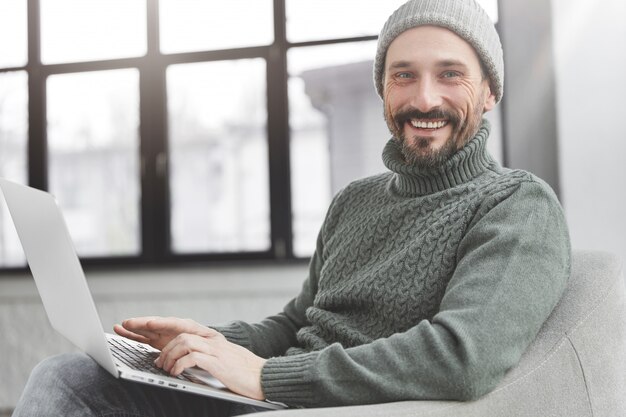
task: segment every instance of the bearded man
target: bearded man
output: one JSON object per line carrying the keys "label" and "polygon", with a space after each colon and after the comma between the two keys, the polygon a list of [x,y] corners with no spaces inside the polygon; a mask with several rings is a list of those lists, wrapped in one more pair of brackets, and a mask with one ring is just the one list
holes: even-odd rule
{"label": "bearded man", "polygon": [[[293,407],[315,407],[366,404],[408,400],[473,400],[489,392],[518,361],[564,292],[570,269],[570,244],[562,210],[551,188],[528,172],[501,168],[485,150],[491,126],[482,116],[496,105],[503,95],[503,64],[501,44],[491,20],[473,0],[410,0],[391,16],[380,33],[374,69],[375,87],[384,101],[385,119],[393,136],[382,151],[389,172],[353,182],[334,197],[325,219],[302,291],[280,313],[255,324],[238,322],[209,328],[185,319],[147,317],[130,319],[115,327],[116,333],[162,350],[155,364],[174,376],[195,365],[207,370],[233,391],[255,398],[281,402]],[[117,381],[84,356],[66,355],[43,362],[34,372],[15,416],[74,415],[68,412],[83,406],[86,415],[162,415],[165,410],[182,415],[232,415],[253,410],[202,397],[171,393],[147,386]],[[66,368],[88,370],[88,378],[51,378]]]}

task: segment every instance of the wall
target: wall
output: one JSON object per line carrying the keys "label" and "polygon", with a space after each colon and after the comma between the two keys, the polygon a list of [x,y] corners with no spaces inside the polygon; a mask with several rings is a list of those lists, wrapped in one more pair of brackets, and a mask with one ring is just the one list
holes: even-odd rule
{"label": "wall", "polygon": [[[255,321],[281,310],[284,304],[298,292],[307,272],[306,264],[277,266],[190,268],[154,270],[120,271],[115,273],[93,272],[86,275],[105,330],[111,332],[112,325],[127,317],[158,314],[192,318],[202,323],[221,323],[236,319]],[[0,416],[16,404],[30,372],[34,365],[47,356],[63,352],[74,351],[72,345],[55,332],[49,324],[31,276],[0,276],[0,376]],[[67,295],[68,304],[72,302],[72,294]]]}
{"label": "wall", "polygon": [[504,109],[503,116],[507,167],[518,169],[523,169],[531,172],[544,180],[559,194],[560,190],[558,160],[558,127],[556,119],[556,100],[554,74],[552,19],[550,3],[543,0],[500,0],[499,5],[499,17],[500,31],[504,52]]}
{"label": "wall", "polygon": [[554,19],[553,28],[555,44],[560,173],[562,197],[569,223],[574,247],[607,250],[614,252],[626,259],[626,130],[624,124],[626,113],[626,77],[623,72],[626,67],[626,49],[623,44],[626,37],[626,2],[622,0],[551,0]]}

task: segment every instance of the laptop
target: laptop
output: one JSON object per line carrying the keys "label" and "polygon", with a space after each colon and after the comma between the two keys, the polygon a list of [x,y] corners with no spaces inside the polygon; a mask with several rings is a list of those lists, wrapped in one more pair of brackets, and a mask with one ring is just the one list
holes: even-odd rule
{"label": "laptop", "polygon": [[115,377],[146,384],[186,392],[272,409],[286,408],[284,404],[256,400],[232,392],[207,372],[198,368],[187,369],[180,377],[173,377],[151,364],[159,351],[149,346],[113,334],[105,333],[63,216],[53,196],[45,192],[0,178],[0,187],[16,229],[49,320],[53,328],[84,352]]}

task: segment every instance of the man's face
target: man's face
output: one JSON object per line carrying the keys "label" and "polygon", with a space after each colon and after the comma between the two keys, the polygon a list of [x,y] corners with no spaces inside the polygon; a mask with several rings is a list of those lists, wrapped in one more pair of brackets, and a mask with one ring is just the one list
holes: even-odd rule
{"label": "man's face", "polygon": [[488,80],[483,75],[478,56],[470,44],[451,31],[437,26],[421,26],[406,31],[397,37],[388,48],[385,64],[384,92],[385,119],[391,132],[400,143],[406,162],[425,167],[437,167],[468,142],[476,133],[480,125],[483,113],[495,107],[495,95],[491,93]]}

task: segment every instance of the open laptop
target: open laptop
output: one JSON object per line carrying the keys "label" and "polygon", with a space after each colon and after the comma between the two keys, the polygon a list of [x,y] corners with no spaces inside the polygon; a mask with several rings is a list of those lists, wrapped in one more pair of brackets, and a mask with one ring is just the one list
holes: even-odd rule
{"label": "open laptop", "polygon": [[207,372],[197,368],[188,369],[179,378],[171,377],[151,363],[159,352],[148,345],[135,342],[104,331],[77,255],[60,209],[51,194],[0,178],[0,186],[19,237],[47,315],[54,329],[87,354],[115,377],[171,389],[272,409],[285,408],[283,404],[255,400],[229,391],[216,379]]}

